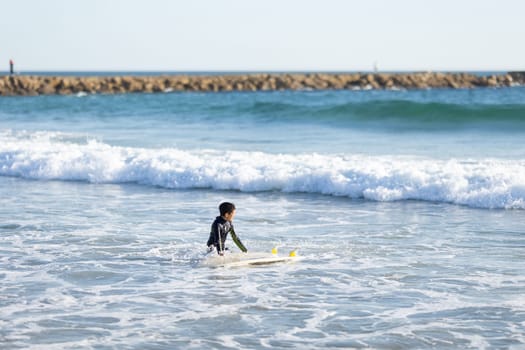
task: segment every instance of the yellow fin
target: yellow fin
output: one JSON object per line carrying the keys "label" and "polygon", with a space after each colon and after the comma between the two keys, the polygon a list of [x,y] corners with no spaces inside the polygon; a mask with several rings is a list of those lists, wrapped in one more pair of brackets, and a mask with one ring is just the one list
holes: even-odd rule
{"label": "yellow fin", "polygon": [[295,257],[296,255],[296,249],[295,249],[293,250],[289,253],[290,258],[291,257]]}
{"label": "yellow fin", "polygon": [[273,247],[271,251],[271,252],[273,255],[277,255],[278,252],[277,247]]}

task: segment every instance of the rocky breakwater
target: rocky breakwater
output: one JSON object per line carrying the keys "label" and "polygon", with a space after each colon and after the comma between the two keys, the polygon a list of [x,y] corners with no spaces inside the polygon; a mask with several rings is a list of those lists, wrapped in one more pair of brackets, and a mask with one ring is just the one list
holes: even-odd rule
{"label": "rocky breakwater", "polygon": [[149,93],[179,91],[217,92],[222,91],[263,91],[286,90],[331,90],[388,89],[467,88],[486,87],[501,87],[521,85],[525,85],[525,74],[521,72],[486,76],[482,76],[464,73],[434,73],[361,74],[248,74],[203,76],[199,75],[147,76],[115,76],[85,77],[31,76],[17,75],[0,77],[0,95],[35,95],[93,93],[107,94],[126,93]]}

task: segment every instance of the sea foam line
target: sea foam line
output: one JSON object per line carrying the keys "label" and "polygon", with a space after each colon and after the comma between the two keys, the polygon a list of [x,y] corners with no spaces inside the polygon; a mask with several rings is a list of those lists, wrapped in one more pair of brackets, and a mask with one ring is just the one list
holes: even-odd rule
{"label": "sea foam line", "polygon": [[177,189],[206,188],[220,190],[301,192],[369,199],[379,201],[418,200],[453,203],[483,208],[525,209],[525,162],[499,159],[467,160],[442,160],[404,156],[323,155],[319,154],[273,154],[258,152],[203,150],[184,150],[172,148],[151,149],[113,146],[94,140],[81,143],[68,141],[58,134],[48,133],[16,134],[8,132],[0,134],[0,175],[40,180],[63,180],[84,181],[92,183],[133,183]]}

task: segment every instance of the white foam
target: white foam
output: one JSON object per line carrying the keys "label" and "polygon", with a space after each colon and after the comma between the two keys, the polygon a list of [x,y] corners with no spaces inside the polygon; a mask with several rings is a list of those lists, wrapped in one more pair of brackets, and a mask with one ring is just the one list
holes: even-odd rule
{"label": "white foam", "polygon": [[465,160],[455,159],[443,160],[406,156],[321,155],[317,154],[273,154],[257,152],[202,150],[190,151],[172,148],[154,149],[118,147],[94,140],[80,143],[70,136],[53,133],[17,133],[5,131],[0,133],[0,175],[42,180],[71,180],[98,183],[122,183],[129,182],[175,189],[207,188],[222,190],[301,192],[369,199],[379,201],[420,200],[453,203],[482,208],[504,208],[525,209],[525,160],[491,159]]}

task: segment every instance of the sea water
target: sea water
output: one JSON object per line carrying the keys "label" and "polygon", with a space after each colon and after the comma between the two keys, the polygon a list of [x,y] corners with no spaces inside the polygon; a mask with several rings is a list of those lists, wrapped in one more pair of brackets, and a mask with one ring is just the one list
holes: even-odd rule
{"label": "sea water", "polygon": [[[525,348],[525,88],[397,91],[320,91],[239,93],[186,93],[13,97],[0,97],[0,349],[161,349],[368,348],[391,349],[422,348]],[[201,264],[210,227],[221,201],[233,201],[237,207],[235,230],[250,252],[270,252],[274,246],[284,255],[297,248],[301,261],[260,267],[220,268]]]}

